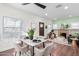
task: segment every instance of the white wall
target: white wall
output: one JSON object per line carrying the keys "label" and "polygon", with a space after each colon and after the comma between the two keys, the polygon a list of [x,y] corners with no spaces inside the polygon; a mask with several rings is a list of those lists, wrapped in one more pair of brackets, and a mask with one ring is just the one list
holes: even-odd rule
{"label": "white wall", "polygon": [[[45,24],[45,25],[53,23],[52,22],[52,20],[46,19],[36,16],[33,15],[23,11],[15,8],[7,5],[8,4],[0,4],[0,16],[7,16],[12,17],[23,20],[23,25],[22,29],[23,31],[27,31],[28,29],[29,27],[30,29],[31,23],[31,22],[36,24],[36,30],[35,35],[37,36],[39,32],[38,28],[39,22],[44,22]],[[45,31],[46,31],[46,30],[45,29]],[[46,35],[46,32],[45,33]]]}

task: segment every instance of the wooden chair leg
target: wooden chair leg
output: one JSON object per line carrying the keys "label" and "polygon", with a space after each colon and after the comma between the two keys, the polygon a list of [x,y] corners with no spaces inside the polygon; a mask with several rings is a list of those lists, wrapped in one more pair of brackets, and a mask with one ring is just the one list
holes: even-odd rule
{"label": "wooden chair leg", "polygon": [[18,52],[15,52],[15,57],[17,53]]}
{"label": "wooden chair leg", "polygon": [[51,57],[51,52],[50,55]]}
{"label": "wooden chair leg", "polygon": [[21,50],[19,53],[19,56],[21,56]]}

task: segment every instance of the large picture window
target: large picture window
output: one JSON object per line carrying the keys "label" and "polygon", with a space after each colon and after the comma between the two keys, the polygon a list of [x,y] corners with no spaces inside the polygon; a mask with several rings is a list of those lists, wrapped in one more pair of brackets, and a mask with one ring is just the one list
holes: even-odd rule
{"label": "large picture window", "polygon": [[71,29],[79,29],[79,23],[77,22],[73,22],[75,23],[71,23]]}
{"label": "large picture window", "polygon": [[9,37],[13,38],[11,37],[15,38],[13,37],[19,37],[21,33],[21,29],[22,21],[18,19],[10,17],[5,17],[4,15],[3,20],[3,34],[4,38],[11,38]]}

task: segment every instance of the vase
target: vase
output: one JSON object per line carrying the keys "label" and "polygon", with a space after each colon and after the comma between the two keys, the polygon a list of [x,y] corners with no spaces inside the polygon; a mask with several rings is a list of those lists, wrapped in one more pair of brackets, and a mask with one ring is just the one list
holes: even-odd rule
{"label": "vase", "polygon": [[78,48],[76,42],[76,40],[72,40],[72,48]]}
{"label": "vase", "polygon": [[33,36],[30,36],[29,39],[33,40]]}

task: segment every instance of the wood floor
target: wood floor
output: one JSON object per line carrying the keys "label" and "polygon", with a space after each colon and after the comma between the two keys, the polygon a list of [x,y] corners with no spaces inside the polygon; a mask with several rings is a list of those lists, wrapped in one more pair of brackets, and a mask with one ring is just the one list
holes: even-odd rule
{"label": "wood floor", "polygon": [[15,54],[15,49],[14,48],[4,51],[0,52],[0,56],[15,56],[16,52]]}
{"label": "wood floor", "polygon": [[[56,43],[54,43],[54,47],[51,51],[50,55],[53,56],[79,56],[79,48],[73,48],[70,46],[65,45]],[[14,53],[15,49],[13,48],[2,52],[0,52],[0,56],[14,56],[15,54]]]}
{"label": "wood floor", "polygon": [[50,55],[53,56],[79,56],[79,48],[73,48],[70,46],[65,45],[61,44],[57,44],[59,43],[55,44],[57,46],[53,48]]}

